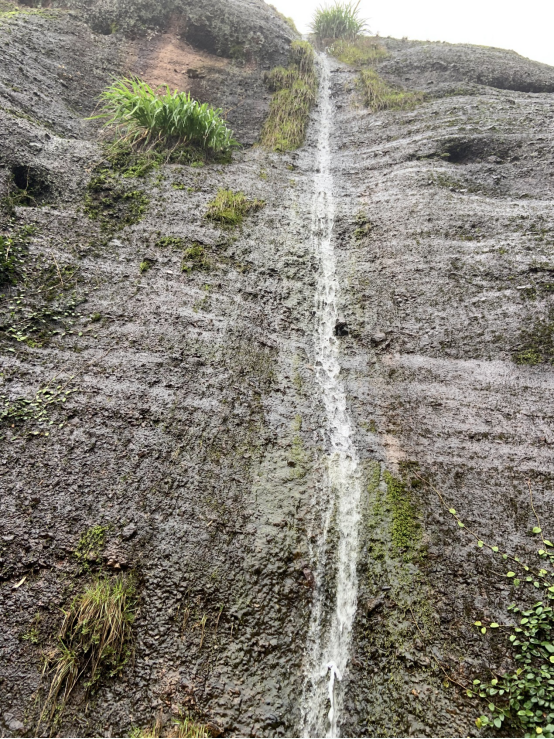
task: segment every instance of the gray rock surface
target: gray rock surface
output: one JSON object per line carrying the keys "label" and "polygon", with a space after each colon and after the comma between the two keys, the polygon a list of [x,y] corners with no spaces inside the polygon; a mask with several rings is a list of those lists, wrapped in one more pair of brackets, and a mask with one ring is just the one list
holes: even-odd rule
{"label": "gray rock surface", "polygon": [[[107,4],[0,15],[0,196],[7,194],[17,167],[30,168],[40,185],[36,203],[3,215],[2,234],[31,224],[30,259],[75,268],[76,315],[42,348],[1,335],[2,396],[29,399],[48,383],[62,383],[75,392],[49,410],[53,425],[0,426],[0,645],[3,667],[0,688],[4,736],[34,732],[35,693],[41,685],[40,652],[53,646],[63,609],[91,577],[73,555],[82,534],[92,526],[107,526],[106,549],[90,567],[136,572],[141,602],[134,629],[136,652],[120,678],[102,682],[86,715],[84,694],[76,690],[64,713],[59,735],[120,736],[162,720],[166,731],[179,710],[189,711],[228,736],[297,736],[306,631],[311,607],[314,564],[310,557],[327,445],[322,405],[312,365],[315,264],[310,241],[315,129],[300,152],[278,156],[254,147],[236,152],[231,165],[167,166],[128,183],[150,199],[141,222],[110,232],[82,212],[86,186],[102,155],[97,124],[86,121],[111,75],[133,70],[156,82],[185,86],[216,105],[248,100],[228,115],[242,143],[254,143],[267,109],[262,67],[283,56],[290,34],[263,4],[226,2],[226,30],[248,16],[247,30],[264,35],[263,53],[244,62],[226,58],[230,34],[217,31],[221,46],[201,39],[201,20],[221,4],[185,4],[198,30],[190,37],[152,3],[136,5],[136,15],[106,36],[99,20],[125,21],[126,5]],[[531,478],[537,507],[546,520],[552,517],[552,370],[550,364],[518,365],[513,362],[536,323],[551,321],[554,233],[551,69],[499,50],[385,40],[391,55],[380,67],[389,80],[437,93],[412,111],[369,113],[358,104],[352,70],[333,62],[333,155],[338,207],[336,243],[341,290],[343,369],[368,491],[359,573],[361,590],[342,732],[348,736],[474,736],[477,707],[452,686],[445,688],[443,670],[462,683],[506,665],[506,650],[479,637],[469,624],[484,613],[501,621],[514,594],[498,575],[499,564],[475,551],[440,507],[435,493],[417,484],[412,472],[420,469],[479,534],[523,553],[534,548],[526,480]],[[409,475],[423,543],[419,557],[410,561],[391,549],[391,532],[375,512],[388,472]],[[206,207],[221,186],[267,202],[238,231],[226,231],[205,219]],[[212,269],[181,272],[182,250],[158,243],[161,236],[203,244]],[[39,613],[38,643],[23,638]],[[152,267],[142,274],[138,265],[148,257]],[[4,322],[10,302],[0,297]]]}

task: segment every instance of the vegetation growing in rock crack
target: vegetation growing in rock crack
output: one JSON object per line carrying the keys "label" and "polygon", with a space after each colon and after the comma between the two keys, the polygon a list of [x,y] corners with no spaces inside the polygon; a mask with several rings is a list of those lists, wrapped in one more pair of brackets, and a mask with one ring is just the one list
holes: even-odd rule
{"label": "vegetation growing in rock crack", "polygon": [[263,146],[276,151],[294,150],[301,146],[304,141],[310,111],[316,99],[317,83],[313,47],[306,41],[295,41],[291,45],[288,67],[276,67],[266,75],[266,83],[273,93],[269,113],[262,130],[260,142]]}
{"label": "vegetation growing in rock crack", "polygon": [[373,68],[361,69],[357,82],[357,85],[362,97],[364,104],[373,112],[377,112],[385,110],[406,110],[411,109],[424,101],[425,97],[424,92],[411,92],[402,90],[389,85]]}
{"label": "vegetation growing in rock crack", "polygon": [[264,206],[264,201],[258,199],[250,200],[241,192],[233,192],[232,190],[220,189],[217,194],[214,200],[208,203],[208,209],[206,213],[207,218],[224,225],[233,227],[241,224],[245,215],[250,212],[258,210]]}
{"label": "vegetation growing in rock crack", "polygon": [[49,723],[60,717],[61,713],[77,683],[81,680],[88,694],[102,676],[112,677],[120,673],[131,654],[131,632],[137,606],[135,586],[131,577],[120,576],[113,578],[99,576],[74,598],[64,616],[58,636],[58,644],[46,658],[43,674],[47,673],[50,678],[49,689],[40,715],[38,729],[43,722]]}
{"label": "vegetation growing in rock crack", "polygon": [[504,547],[486,542],[463,522],[454,508],[449,508],[442,493],[421,477],[422,482],[436,492],[442,505],[455,520],[459,528],[471,536],[479,550],[489,551],[509,568],[504,577],[515,587],[526,586],[540,592],[540,599],[523,608],[513,604],[507,608],[515,623],[501,624],[482,617],[473,624],[483,636],[504,634],[507,638],[515,665],[513,670],[486,680],[474,679],[472,684],[467,686],[467,696],[481,699],[487,702],[488,711],[475,719],[478,729],[501,729],[510,736],[522,733],[527,737],[554,737],[554,609],[551,604],[554,599],[554,543],[544,537],[540,520],[533,503],[532,484],[528,482],[531,509],[538,523],[531,531],[542,540],[537,553],[540,563],[534,565],[525,563],[521,558],[506,551]]}
{"label": "vegetation growing in rock crack", "polygon": [[319,42],[328,40],[343,39],[352,40],[366,29],[366,21],[360,17],[360,0],[357,2],[345,2],[337,1],[333,5],[320,7],[316,11],[311,26],[311,30]]}
{"label": "vegetation growing in rock crack", "polygon": [[144,81],[137,78],[125,78],[113,82],[101,95],[102,110],[95,118],[107,119],[105,126],[115,126],[122,138],[134,145],[155,143],[162,140],[170,144],[188,143],[218,152],[227,150],[238,145],[222,116],[222,110],[214,108],[206,103],[202,104],[191,98],[190,93],[176,91],[172,93],[167,85],[164,92],[159,92],[152,88]]}

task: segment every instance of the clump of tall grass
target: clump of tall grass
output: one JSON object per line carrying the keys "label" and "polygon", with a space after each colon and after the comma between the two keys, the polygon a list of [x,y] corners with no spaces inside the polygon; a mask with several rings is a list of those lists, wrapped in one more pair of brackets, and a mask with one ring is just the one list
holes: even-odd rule
{"label": "clump of tall grass", "polygon": [[114,676],[121,671],[130,655],[131,630],[136,608],[135,588],[131,579],[120,576],[114,579],[99,576],[79,595],[75,597],[67,610],[58,637],[58,644],[45,662],[44,671],[51,674],[50,688],[39,721],[51,721],[55,715],[60,715],[69,697],[80,679],[85,678],[84,686],[88,691],[103,675]]}
{"label": "clump of tall grass", "polygon": [[319,41],[342,39],[353,40],[366,29],[366,20],[361,18],[359,6],[361,2],[345,1],[337,0],[332,6],[324,6],[317,8],[311,25],[311,31]]}
{"label": "clump of tall grass", "polygon": [[329,53],[342,62],[355,67],[359,67],[368,66],[382,60],[388,56],[388,52],[386,48],[380,44],[373,38],[365,36],[361,36],[353,40],[348,40],[342,39],[334,42],[328,49]]}
{"label": "clump of tall grass", "polygon": [[217,152],[226,151],[237,145],[232,132],[227,126],[223,118],[221,109],[214,108],[206,103],[202,104],[191,98],[190,93],[176,91],[172,93],[167,85],[164,92],[157,92],[145,82],[137,78],[125,78],[113,82],[101,95],[101,112],[92,118],[107,118],[105,126],[116,128],[123,139],[135,145],[162,142],[175,145],[187,143]]}
{"label": "clump of tall grass", "polygon": [[424,101],[426,95],[422,92],[411,92],[402,90],[391,86],[373,69],[361,69],[357,82],[358,88],[360,91],[365,105],[373,112],[377,112],[385,110],[405,110],[413,108],[418,104]]}
{"label": "clump of tall grass", "polygon": [[242,192],[233,192],[232,190],[220,189],[217,194],[214,200],[208,203],[208,209],[206,213],[207,218],[227,226],[236,226],[241,224],[245,215],[252,211],[258,210],[264,206],[264,201],[260,200],[248,200]]}
{"label": "clump of tall grass", "polygon": [[275,151],[283,151],[295,149],[303,144],[310,111],[316,99],[317,85],[314,50],[307,41],[295,41],[291,45],[288,67],[276,67],[266,75],[266,82],[270,90],[274,93],[271,100],[269,114],[262,129],[261,144]]}

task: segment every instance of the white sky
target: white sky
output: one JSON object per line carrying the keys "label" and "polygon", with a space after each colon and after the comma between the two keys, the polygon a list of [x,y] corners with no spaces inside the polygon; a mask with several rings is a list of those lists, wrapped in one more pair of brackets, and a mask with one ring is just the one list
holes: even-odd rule
{"label": "white sky", "polygon": [[[522,55],[554,66],[554,0],[361,0],[362,17],[368,19],[371,32],[398,38],[407,37],[411,39],[477,44],[515,50]],[[300,32],[306,33],[315,8],[322,4],[319,0],[267,0],[283,13],[293,18]]]}

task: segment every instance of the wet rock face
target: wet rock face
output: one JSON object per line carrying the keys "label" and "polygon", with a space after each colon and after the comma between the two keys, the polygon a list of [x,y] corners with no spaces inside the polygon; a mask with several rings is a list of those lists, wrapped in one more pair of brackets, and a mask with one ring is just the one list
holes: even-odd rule
{"label": "wet rock face", "polygon": [[[155,83],[168,82],[226,109],[241,143],[256,141],[268,106],[261,68],[282,59],[290,33],[261,2],[207,3],[114,4],[14,13],[0,19],[0,194],[30,186],[32,198],[2,212],[2,234],[35,226],[25,243],[30,264],[40,264],[56,289],[76,294],[76,316],[60,316],[59,330],[41,347],[1,335],[2,396],[31,401],[49,382],[75,392],[48,407],[48,422],[12,420],[0,426],[0,617],[2,731],[7,737],[32,732],[33,698],[40,684],[39,651],[53,647],[63,609],[96,573],[135,573],[140,597],[133,656],[121,677],[102,682],[86,715],[84,692],[75,691],[59,731],[68,735],[122,735],[160,720],[167,730],[179,711],[188,712],[227,735],[298,736],[305,646],[318,564],[313,560],[328,439],[313,363],[313,318],[316,269],[309,233],[317,130],[310,129],[305,147],[295,154],[275,155],[254,147],[238,151],[231,164],[165,165],[143,178],[123,178],[123,185],[146,198],[142,218],[131,225],[114,222],[104,229],[83,211],[87,184],[103,156],[96,124],[85,121],[110,77],[130,70]],[[513,363],[538,322],[551,322],[554,226],[551,142],[545,134],[554,113],[550,69],[498,50],[385,40],[391,55],[380,67],[390,80],[438,94],[411,111],[368,114],[355,98],[353,71],[333,62],[333,170],[337,207],[335,246],[341,294],[336,336],[367,491],[359,568],[360,599],[341,731],[347,735],[469,735],[477,710],[445,684],[437,659],[450,676],[463,682],[509,663],[503,644],[488,646],[469,624],[484,613],[502,623],[513,592],[497,575],[498,564],[475,552],[443,513],[433,492],[417,484],[414,469],[429,477],[479,534],[525,553],[533,546],[525,479],[532,479],[536,504],[547,521],[552,515],[552,367]],[[266,202],[235,231],[221,228],[204,218],[209,203],[222,186]],[[84,533],[97,526],[105,528],[105,545],[81,563],[74,554]],[[205,256],[200,264],[184,256],[191,247]],[[259,32],[264,40],[254,53],[247,44]],[[332,605],[333,565],[329,559],[328,599]],[[245,56],[231,59],[231,43]]]}
{"label": "wet rock face", "polygon": [[379,69],[386,76],[390,76],[407,88],[439,90],[456,84],[460,85],[477,84],[499,89],[533,93],[554,93],[554,71],[552,67],[529,60],[512,51],[463,44],[455,45],[444,43],[437,43],[383,39],[383,44],[392,52],[391,57],[380,64]]}

